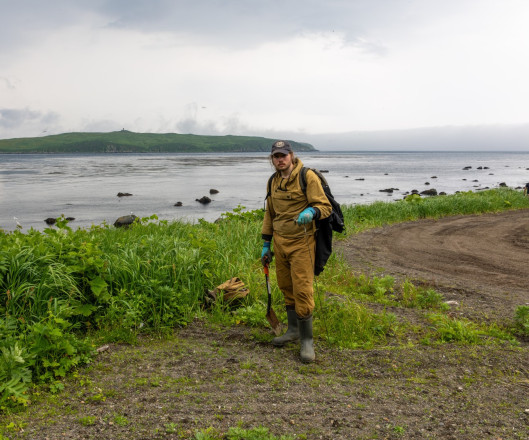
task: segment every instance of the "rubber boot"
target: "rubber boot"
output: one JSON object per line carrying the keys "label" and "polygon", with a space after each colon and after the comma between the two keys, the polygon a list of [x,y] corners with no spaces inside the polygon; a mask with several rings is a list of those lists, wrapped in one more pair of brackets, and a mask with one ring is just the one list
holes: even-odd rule
{"label": "rubber boot", "polygon": [[277,347],[283,347],[286,343],[299,340],[300,335],[299,334],[298,321],[297,316],[295,310],[287,307],[286,311],[287,315],[288,324],[287,331],[281,336],[277,337],[272,340],[272,344]]}
{"label": "rubber boot", "polygon": [[303,363],[312,363],[315,359],[315,355],[313,343],[313,336],[312,315],[305,318],[299,318],[298,323],[301,340],[300,358]]}

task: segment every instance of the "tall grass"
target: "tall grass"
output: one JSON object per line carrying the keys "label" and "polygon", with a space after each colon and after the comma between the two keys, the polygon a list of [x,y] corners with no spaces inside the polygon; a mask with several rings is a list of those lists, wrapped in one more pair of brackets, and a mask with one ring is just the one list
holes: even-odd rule
{"label": "tall grass", "polygon": [[[265,327],[266,288],[259,259],[261,244],[260,233],[263,211],[246,212],[240,207],[213,224],[201,220],[196,224],[160,221],[155,217],[145,218],[128,228],[118,229],[105,224],[87,229],[72,230],[64,219],[58,219],[56,226],[42,231],[0,233],[0,410],[14,403],[27,403],[27,390],[31,382],[48,382],[53,389],[60,389],[60,379],[76,366],[88,361],[95,351],[94,341],[133,341],[139,332],[164,333],[204,316],[229,324],[240,323]],[[329,342],[345,347],[366,347],[384,343],[386,336],[396,330],[391,314],[369,312],[357,299],[368,298],[387,304],[404,299],[408,306],[422,307],[439,300],[434,293],[398,289],[391,279],[364,279],[352,277],[343,262],[333,256],[318,281],[319,292],[329,289],[343,296],[343,301],[330,301],[320,298],[314,325]],[[529,201],[518,191],[502,189],[497,190],[391,203],[376,203],[365,206],[343,206],[349,234],[374,226],[426,217],[487,212],[529,207]],[[250,294],[235,308],[221,301],[206,309],[204,301],[204,293],[236,275],[249,287]],[[282,298],[272,275],[274,308],[283,316]]]}
{"label": "tall grass", "polygon": [[498,212],[510,209],[520,209],[529,207],[529,200],[521,192],[508,188],[500,188],[478,192],[463,192],[447,196],[428,197],[424,198],[417,195],[413,195],[397,202],[377,202],[367,205],[346,206],[343,210],[346,223],[352,233],[370,228],[389,224],[426,218],[432,218],[436,219],[447,216],[459,215],[478,214],[489,212]]}

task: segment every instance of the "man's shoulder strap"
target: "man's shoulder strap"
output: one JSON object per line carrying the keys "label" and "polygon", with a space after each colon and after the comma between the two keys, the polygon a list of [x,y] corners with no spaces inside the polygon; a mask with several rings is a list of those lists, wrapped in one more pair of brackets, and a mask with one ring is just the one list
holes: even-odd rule
{"label": "man's shoulder strap", "polygon": [[276,174],[276,172],[274,172],[270,177],[268,180],[267,187],[267,193],[265,199],[269,199],[267,198],[271,196],[271,191],[272,181],[274,177]]}
{"label": "man's shoulder strap", "polygon": [[320,180],[322,184],[323,187],[328,186],[327,182],[324,176],[317,170],[312,168],[302,167],[299,174],[300,184],[302,190],[304,194],[306,194],[307,180],[307,173],[309,170],[316,174],[316,175]]}

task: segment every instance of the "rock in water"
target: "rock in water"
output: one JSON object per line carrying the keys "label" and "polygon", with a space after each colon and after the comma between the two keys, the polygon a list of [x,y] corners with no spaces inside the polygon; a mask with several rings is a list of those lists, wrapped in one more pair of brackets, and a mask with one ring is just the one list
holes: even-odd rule
{"label": "rock in water", "polygon": [[436,196],[438,194],[436,189],[432,188],[421,192],[420,194],[423,195],[432,196]]}
{"label": "rock in water", "polygon": [[209,197],[205,196],[201,197],[203,198],[197,199],[195,200],[198,201],[198,202],[203,204],[207,204],[211,202],[211,199]]}
{"label": "rock in water", "polygon": [[128,215],[120,217],[114,222],[114,226],[117,227],[121,227],[128,226],[134,222],[137,217],[137,216],[133,215]]}

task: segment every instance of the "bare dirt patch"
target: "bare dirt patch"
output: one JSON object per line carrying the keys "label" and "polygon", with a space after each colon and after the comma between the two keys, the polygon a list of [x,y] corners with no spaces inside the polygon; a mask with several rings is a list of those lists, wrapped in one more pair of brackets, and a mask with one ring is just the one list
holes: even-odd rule
{"label": "bare dirt patch", "polygon": [[499,319],[512,319],[517,306],[529,303],[529,210],[518,210],[494,214],[449,217],[438,220],[424,220],[393,225],[368,231],[354,236],[346,242],[339,243],[338,248],[355,272],[361,272],[373,275],[391,275],[401,279],[406,278],[432,286],[443,293],[447,299],[459,301],[466,313]]}
{"label": "bare dirt patch", "polygon": [[[525,345],[420,345],[383,347],[372,350],[339,350],[316,340],[317,362],[311,366],[299,363],[297,344],[278,349],[266,342],[273,337],[269,330],[240,327],[218,329],[196,321],[166,340],[143,340],[136,346],[113,345],[99,356],[92,365],[65,381],[65,391],[57,396],[34,396],[34,402],[24,414],[6,416],[5,423],[13,423],[13,428],[5,434],[11,439],[193,439],[197,431],[211,427],[222,433],[235,426],[251,428],[263,425],[276,435],[286,434],[309,439],[435,439],[462,440],[489,439],[529,439],[529,348]],[[528,301],[523,275],[528,265],[528,210],[494,215],[462,217],[397,225],[360,234],[339,246],[355,272],[385,273],[414,279],[441,288],[463,303],[469,315],[485,313],[490,319],[511,317],[514,306]],[[421,312],[408,309],[403,316],[410,320]]]}

